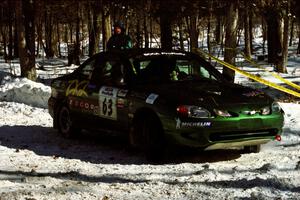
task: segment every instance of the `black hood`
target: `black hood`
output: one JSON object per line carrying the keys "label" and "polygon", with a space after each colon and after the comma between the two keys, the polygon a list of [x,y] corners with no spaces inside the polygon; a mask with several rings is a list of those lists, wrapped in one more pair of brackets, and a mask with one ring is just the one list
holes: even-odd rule
{"label": "black hood", "polygon": [[262,92],[260,91],[234,84],[224,82],[220,82],[208,80],[206,81],[187,81],[172,83],[158,86],[152,88],[153,92],[157,93],[168,101],[171,102],[190,105],[190,104],[195,105],[208,104],[212,106],[224,106],[242,104],[270,104],[271,98]]}

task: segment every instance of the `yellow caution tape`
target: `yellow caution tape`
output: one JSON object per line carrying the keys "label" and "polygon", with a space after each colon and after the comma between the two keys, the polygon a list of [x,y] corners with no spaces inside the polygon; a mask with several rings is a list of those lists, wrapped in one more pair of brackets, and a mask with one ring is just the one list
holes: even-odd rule
{"label": "yellow caution tape", "polygon": [[300,93],[297,92],[287,88],[281,86],[266,80],[252,74],[239,69],[236,67],[230,64],[215,57],[205,52],[198,49],[195,50],[200,54],[203,54],[216,61],[224,66],[241,74],[251,79],[276,89],[292,95],[298,97],[300,97]]}
{"label": "yellow caution tape", "polygon": [[262,69],[267,72],[268,72],[274,77],[290,86],[298,90],[300,90],[300,86],[290,81],[285,79],[276,73],[270,71],[256,63],[250,58],[248,58],[245,54],[241,52],[241,54],[244,58],[247,61],[256,67]]}
{"label": "yellow caution tape", "polygon": [[225,49],[234,50],[236,52],[241,54],[245,60],[254,65],[254,66],[264,70],[264,71],[268,72],[274,77],[290,86],[298,90],[300,90],[300,86],[286,79],[285,79],[282,77],[277,73],[272,72],[268,70],[260,65],[256,63],[250,58],[245,55],[240,49],[234,48],[225,47]]}

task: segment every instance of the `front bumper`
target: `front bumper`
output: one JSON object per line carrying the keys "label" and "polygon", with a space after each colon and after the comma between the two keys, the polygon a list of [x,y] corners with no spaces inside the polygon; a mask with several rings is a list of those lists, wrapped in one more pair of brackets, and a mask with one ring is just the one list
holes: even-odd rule
{"label": "front bumper", "polygon": [[231,117],[227,118],[223,117],[208,119],[181,119],[177,118],[173,119],[165,119],[164,122],[165,133],[167,138],[170,142],[182,145],[201,148],[208,150],[213,149],[221,149],[230,147],[256,145],[265,143],[275,139],[275,136],[281,134],[284,121],[283,113],[271,114],[273,115],[264,116],[258,115],[254,116],[236,117]]}

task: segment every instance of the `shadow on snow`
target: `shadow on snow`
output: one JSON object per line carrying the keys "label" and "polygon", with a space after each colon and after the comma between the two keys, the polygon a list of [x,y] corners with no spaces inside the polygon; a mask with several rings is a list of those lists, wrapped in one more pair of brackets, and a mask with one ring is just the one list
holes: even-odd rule
{"label": "shadow on snow", "polygon": [[[50,156],[54,158],[60,157],[70,159],[79,159],[79,160],[93,163],[112,164],[149,164],[142,153],[130,149],[126,137],[118,135],[110,135],[107,133],[87,132],[85,131],[75,139],[66,139],[60,136],[54,128],[38,126],[2,126],[0,129],[0,145],[15,149],[16,153],[22,150],[29,150],[39,155]],[[195,149],[178,147],[169,148],[163,160],[159,163],[154,164],[181,163],[189,162],[192,163],[198,163],[215,162],[236,159],[240,157],[241,152],[237,150],[222,150],[206,151],[206,152]]]}

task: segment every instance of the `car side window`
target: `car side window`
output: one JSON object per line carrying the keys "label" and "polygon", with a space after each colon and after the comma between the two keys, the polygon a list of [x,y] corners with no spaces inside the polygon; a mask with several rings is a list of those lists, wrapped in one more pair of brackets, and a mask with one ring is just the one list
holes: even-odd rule
{"label": "car side window", "polygon": [[216,80],[216,78],[207,70],[203,67],[200,68],[200,73],[201,77],[205,77],[204,78]]}
{"label": "car side window", "polygon": [[122,64],[120,60],[113,58],[108,58],[103,61],[101,65],[101,66],[97,68],[94,70],[92,78],[93,82],[108,85],[116,85],[116,86],[120,85],[124,85],[125,83],[124,77],[125,71],[124,65]]}
{"label": "car side window", "polygon": [[216,77],[211,73],[203,66],[196,60],[177,60],[176,66],[179,71],[179,73],[186,76],[187,75],[195,75],[200,77],[203,78],[211,79],[216,80]]}
{"label": "car side window", "polygon": [[106,60],[103,70],[104,80],[108,83],[109,83],[113,85],[120,85],[124,84],[124,66],[120,61],[116,60],[108,60],[107,62]]}
{"label": "car side window", "polygon": [[90,78],[95,67],[96,61],[96,59],[92,59],[90,60],[89,60],[84,63],[83,64],[80,70],[79,69],[79,73]]}
{"label": "car side window", "polygon": [[115,65],[115,62],[113,61],[106,61],[103,66],[102,71],[102,75],[105,80],[107,79],[111,79],[111,76],[113,65]]}

